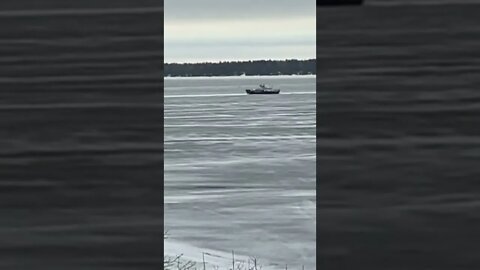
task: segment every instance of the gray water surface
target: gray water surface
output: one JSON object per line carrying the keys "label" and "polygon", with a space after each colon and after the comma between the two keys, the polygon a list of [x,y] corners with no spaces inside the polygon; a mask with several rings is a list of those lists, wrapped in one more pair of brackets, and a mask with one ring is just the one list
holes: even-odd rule
{"label": "gray water surface", "polygon": [[[277,77],[166,78],[165,85],[165,224],[171,238],[166,241],[166,253],[184,253],[187,258],[200,260],[203,252],[209,252],[219,257],[206,256],[208,263],[231,265],[231,250],[235,251],[239,259],[249,256],[256,256],[265,267],[284,268],[287,263],[294,269],[300,269],[302,264],[308,269],[315,269],[315,76],[286,76]],[[280,95],[246,95],[244,89],[256,86],[262,82],[283,89]]]}

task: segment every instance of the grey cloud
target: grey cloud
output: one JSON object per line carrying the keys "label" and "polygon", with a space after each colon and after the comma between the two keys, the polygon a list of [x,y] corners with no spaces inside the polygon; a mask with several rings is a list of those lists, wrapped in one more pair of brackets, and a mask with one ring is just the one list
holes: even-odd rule
{"label": "grey cloud", "polygon": [[215,19],[232,19],[236,18],[245,19],[257,17],[263,17],[268,18],[310,16],[315,16],[316,8],[316,1],[310,0],[244,0],[240,1],[224,0],[165,0],[165,20],[192,20]]}
{"label": "grey cloud", "polygon": [[166,46],[188,47],[193,48],[198,47],[235,46],[269,46],[273,47],[282,46],[301,46],[299,45],[316,46],[316,36],[285,36],[287,37],[276,38],[262,39],[246,40],[243,38],[219,39],[197,40],[191,39],[193,40],[172,41],[168,40],[164,41]]}
{"label": "grey cloud", "polygon": [[[171,26],[170,31],[165,36],[165,62],[191,62],[233,60],[308,58],[315,58],[315,44],[316,36],[307,25],[316,15],[316,1],[310,0],[245,0],[241,1],[223,0],[166,0],[164,14],[166,24]],[[238,29],[242,24],[233,23],[234,27],[229,23],[237,20],[249,20],[244,29]],[[198,21],[203,21],[200,28],[193,27]],[[208,31],[209,26],[217,31]],[[202,32],[192,32],[192,28]],[[296,20],[301,17],[308,20]],[[208,20],[214,20],[215,22],[204,22]],[[266,21],[258,20],[258,18],[266,19]],[[257,37],[253,40],[251,36]]]}

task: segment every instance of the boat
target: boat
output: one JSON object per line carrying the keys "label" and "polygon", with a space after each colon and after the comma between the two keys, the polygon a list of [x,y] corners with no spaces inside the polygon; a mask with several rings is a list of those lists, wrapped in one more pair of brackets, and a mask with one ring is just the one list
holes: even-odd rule
{"label": "boat", "polygon": [[278,94],[280,93],[280,89],[274,89],[271,87],[264,84],[260,84],[259,87],[260,88],[250,89],[246,89],[246,93],[249,94]]}

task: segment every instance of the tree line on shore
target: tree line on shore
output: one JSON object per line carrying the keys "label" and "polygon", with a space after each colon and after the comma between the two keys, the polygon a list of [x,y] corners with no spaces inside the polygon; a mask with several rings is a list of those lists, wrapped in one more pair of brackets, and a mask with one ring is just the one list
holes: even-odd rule
{"label": "tree line on shore", "polygon": [[297,75],[316,74],[316,59],[300,60],[292,59],[290,60],[266,60],[244,61],[207,62],[201,63],[168,63],[164,64],[164,76],[169,77],[182,77],[205,76],[224,76],[257,75]]}

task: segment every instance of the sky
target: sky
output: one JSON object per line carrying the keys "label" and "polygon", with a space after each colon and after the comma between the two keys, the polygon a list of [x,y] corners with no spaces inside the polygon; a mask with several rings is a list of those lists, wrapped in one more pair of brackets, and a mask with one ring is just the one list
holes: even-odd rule
{"label": "sky", "polygon": [[316,57],[316,0],[242,0],[238,1],[228,0],[165,0],[164,19],[164,41],[165,63],[234,61],[255,60],[311,59]]}

